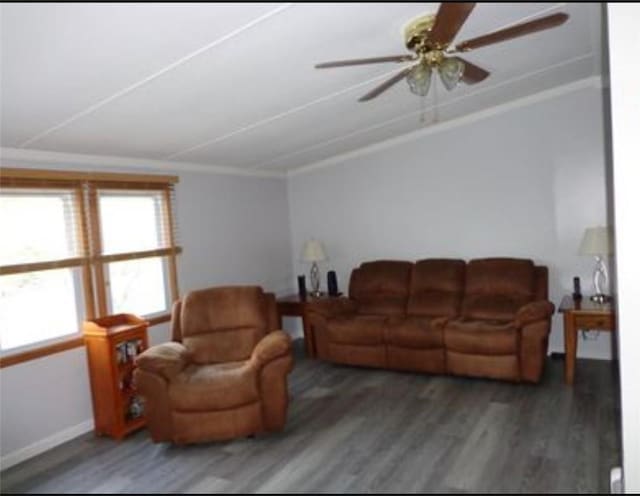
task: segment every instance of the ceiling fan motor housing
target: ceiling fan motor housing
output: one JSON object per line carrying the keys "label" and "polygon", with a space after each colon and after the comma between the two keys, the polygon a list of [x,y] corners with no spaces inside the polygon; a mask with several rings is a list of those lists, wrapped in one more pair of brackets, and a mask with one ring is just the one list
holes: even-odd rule
{"label": "ceiling fan motor housing", "polygon": [[418,52],[427,50],[429,47],[425,46],[425,42],[427,41],[427,35],[431,30],[435,22],[436,16],[433,14],[428,14],[412,19],[404,28],[404,38],[406,47],[410,50]]}

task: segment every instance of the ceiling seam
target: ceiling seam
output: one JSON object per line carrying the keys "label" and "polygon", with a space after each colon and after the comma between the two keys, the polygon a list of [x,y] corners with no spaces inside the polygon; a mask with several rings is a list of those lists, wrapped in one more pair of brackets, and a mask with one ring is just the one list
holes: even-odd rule
{"label": "ceiling seam", "polygon": [[162,69],[98,102],[66,119],[58,124],[28,139],[19,145],[19,148],[23,148],[64,127],[85,116],[90,114],[107,104],[145,85],[181,65],[209,50],[242,33],[250,29],[264,21],[282,12],[294,5],[293,3],[286,3],[258,17],[246,24],[240,27],[168,65]]}
{"label": "ceiling seam", "polygon": [[318,98],[307,103],[287,110],[268,118],[263,119],[252,124],[235,130],[231,132],[213,139],[197,144],[169,155],[164,158],[169,160],[181,155],[188,153],[219,142],[247,131],[301,111],[325,101],[330,100],[339,96],[371,83],[377,81],[397,72],[397,68],[394,69],[360,83]]}
{"label": "ceiling seam", "polygon": [[[354,131],[326,141],[322,143],[318,143],[294,152],[284,154],[266,162],[257,165],[246,167],[251,170],[257,170],[261,168],[266,167],[278,161],[319,148],[323,147],[359,134],[362,134],[410,117],[422,113],[422,109],[418,109],[401,115],[374,125]],[[442,108],[466,99],[486,92],[554,69],[558,67],[573,63],[594,56],[593,52],[576,57],[510,79],[454,98],[446,102],[435,105],[432,104],[424,110],[429,111]],[[495,106],[503,105],[501,103]]]}
{"label": "ceiling seam", "polygon": [[[205,141],[175,152],[164,157],[165,159],[169,160],[217,143],[279,119],[293,114],[317,104],[336,97],[355,89],[381,79],[386,76],[397,73],[397,65],[396,68],[381,75],[358,84],[322,97],[307,103],[253,123],[220,136]],[[497,30],[527,21],[531,19],[566,6],[566,3],[556,3],[551,6],[521,18],[496,29]],[[260,165],[251,167],[262,167]]]}

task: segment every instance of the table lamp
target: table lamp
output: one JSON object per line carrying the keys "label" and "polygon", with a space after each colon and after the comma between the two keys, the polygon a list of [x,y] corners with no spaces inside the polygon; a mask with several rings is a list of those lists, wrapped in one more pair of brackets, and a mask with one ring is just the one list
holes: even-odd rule
{"label": "table lamp", "polygon": [[606,288],[608,283],[608,275],[606,265],[604,262],[604,257],[612,253],[611,244],[611,238],[608,227],[602,226],[586,228],[582,240],[579,250],[579,254],[584,255],[591,255],[595,257],[596,262],[593,274],[593,281],[596,294],[591,296],[591,300],[598,303],[605,303],[611,298],[604,293],[604,288]]}
{"label": "table lamp", "polygon": [[327,259],[326,253],[322,244],[319,240],[312,238],[306,242],[303,248],[302,259],[306,262],[311,262],[312,264],[310,272],[311,294],[316,297],[320,295],[319,287],[320,283],[319,271],[317,262],[323,261]]}

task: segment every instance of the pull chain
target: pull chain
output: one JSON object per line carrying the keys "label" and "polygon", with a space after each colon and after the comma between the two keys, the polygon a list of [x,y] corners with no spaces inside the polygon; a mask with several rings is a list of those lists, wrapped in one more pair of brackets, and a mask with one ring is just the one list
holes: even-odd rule
{"label": "pull chain", "polygon": [[439,120],[438,100],[437,99],[437,86],[435,78],[434,79],[433,89],[434,101],[434,106],[433,104],[434,110],[434,117],[433,122],[434,124],[438,122]]}

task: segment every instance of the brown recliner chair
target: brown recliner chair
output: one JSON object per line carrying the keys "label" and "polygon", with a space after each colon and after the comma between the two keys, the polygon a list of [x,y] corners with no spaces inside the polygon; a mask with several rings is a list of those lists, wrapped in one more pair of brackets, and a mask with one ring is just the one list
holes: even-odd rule
{"label": "brown recliner chair", "polygon": [[172,342],[151,347],[137,357],[134,378],[137,388],[144,401],[148,427],[154,442],[172,441],[176,443],[188,443],[230,439],[261,432],[282,430],[285,424],[288,405],[287,375],[292,369],[291,338],[278,328],[279,324],[274,296],[255,286],[237,286],[205,289],[191,292],[173,305],[172,322]]}
{"label": "brown recliner chair", "polygon": [[533,265],[532,260],[507,258],[472,259],[467,266],[465,291],[462,304],[462,315],[457,319],[449,320],[444,328],[447,371],[452,374],[538,383],[543,372],[554,305],[547,300],[548,272],[546,267]]}

